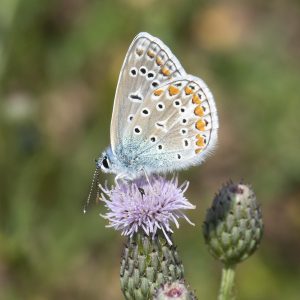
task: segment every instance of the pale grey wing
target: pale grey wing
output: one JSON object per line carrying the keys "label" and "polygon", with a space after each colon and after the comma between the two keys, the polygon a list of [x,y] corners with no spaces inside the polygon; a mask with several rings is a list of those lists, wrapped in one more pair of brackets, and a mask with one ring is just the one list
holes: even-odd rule
{"label": "pale grey wing", "polygon": [[160,85],[173,78],[177,78],[186,74],[184,70],[179,62],[169,49],[163,42],[147,33],[142,32],[135,37],[127,53],[120,73],[115,97],[112,117],[110,134],[112,151],[115,151],[117,145],[122,143],[123,137],[127,129],[126,125],[128,120],[133,118],[136,113],[145,100],[146,95],[149,94]]}
{"label": "pale grey wing", "polygon": [[217,139],[218,121],[217,112],[214,99],[206,84],[200,78],[188,75],[183,78],[170,81],[149,92],[139,108],[128,129],[129,131],[127,135],[133,139],[139,138],[143,141],[139,150],[138,156],[146,170],[161,171],[176,170],[188,167],[202,162],[215,146]]}

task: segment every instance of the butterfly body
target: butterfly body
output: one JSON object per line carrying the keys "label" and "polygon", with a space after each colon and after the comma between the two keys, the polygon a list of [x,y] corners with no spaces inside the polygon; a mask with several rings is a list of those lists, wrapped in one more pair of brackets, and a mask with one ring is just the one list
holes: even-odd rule
{"label": "butterfly body", "polygon": [[160,173],[165,173],[187,168],[201,163],[214,148],[217,140],[218,119],[217,112],[213,96],[207,86],[200,78],[187,74],[179,62],[166,45],[156,38],[147,33],[141,33],[135,37],[129,48],[122,67],[117,87],[111,124],[111,144],[97,161],[97,167],[106,172],[116,174],[118,178],[134,179],[143,174]]}

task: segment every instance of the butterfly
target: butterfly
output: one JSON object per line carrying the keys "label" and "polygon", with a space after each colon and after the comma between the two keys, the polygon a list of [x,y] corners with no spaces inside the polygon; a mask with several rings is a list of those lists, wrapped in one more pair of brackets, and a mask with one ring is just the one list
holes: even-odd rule
{"label": "butterfly", "polygon": [[143,31],[134,38],[128,50],[120,73],[115,96],[110,131],[110,140],[111,144],[96,161],[96,170],[92,186],[96,185],[96,178],[100,169],[105,173],[114,173],[117,179],[133,180],[144,174],[163,173],[175,171],[199,164],[208,156],[216,145],[218,124],[217,110],[213,96],[206,84],[200,78],[187,74],[177,59],[166,45],[159,39]]}

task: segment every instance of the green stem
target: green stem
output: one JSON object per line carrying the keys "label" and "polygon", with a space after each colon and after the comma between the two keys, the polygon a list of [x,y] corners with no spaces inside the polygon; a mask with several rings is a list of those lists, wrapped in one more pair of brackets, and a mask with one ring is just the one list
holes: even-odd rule
{"label": "green stem", "polygon": [[231,300],[235,299],[235,297],[233,292],[235,273],[235,266],[224,266],[222,272],[222,276],[221,283],[218,300]]}
{"label": "green stem", "polygon": [[17,13],[21,0],[4,0],[1,4],[3,9],[0,13],[0,84],[5,71],[7,64],[9,51],[8,46],[9,48],[8,43],[9,37],[12,32],[12,28],[13,28]]}

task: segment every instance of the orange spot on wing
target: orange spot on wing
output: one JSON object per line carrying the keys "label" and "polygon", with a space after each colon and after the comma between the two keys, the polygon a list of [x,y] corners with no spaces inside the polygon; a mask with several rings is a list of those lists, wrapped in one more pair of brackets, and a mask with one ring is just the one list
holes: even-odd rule
{"label": "orange spot on wing", "polygon": [[159,90],[155,90],[154,93],[155,96],[160,96],[163,92],[163,90],[161,89],[157,89]]}
{"label": "orange spot on wing", "polygon": [[201,131],[205,131],[205,125],[206,125],[204,121],[201,119],[197,121],[196,124],[196,128]]}
{"label": "orange spot on wing", "polygon": [[195,115],[199,116],[203,116],[204,115],[204,111],[202,107],[203,106],[198,105],[195,109],[194,111]]}
{"label": "orange spot on wing", "polygon": [[199,148],[195,150],[196,155],[197,154],[201,152],[202,150],[203,149]]}
{"label": "orange spot on wing", "polygon": [[205,146],[204,139],[201,135],[198,134],[196,137],[197,139],[196,145],[200,147],[204,147]]}
{"label": "orange spot on wing", "polygon": [[171,74],[170,70],[166,67],[163,67],[161,71],[163,75],[167,76]]}
{"label": "orange spot on wing", "polygon": [[192,100],[193,103],[196,104],[200,104],[201,102],[200,97],[196,94],[194,94]]}
{"label": "orange spot on wing", "polygon": [[169,92],[170,96],[176,95],[181,91],[176,87],[171,85],[169,88]]}
{"label": "orange spot on wing", "polygon": [[152,58],[156,55],[155,54],[153,51],[149,50],[148,49],[147,54],[148,56]]}
{"label": "orange spot on wing", "polygon": [[157,56],[156,61],[157,65],[161,66],[163,63],[162,59],[161,58]]}
{"label": "orange spot on wing", "polygon": [[193,91],[190,87],[186,86],[188,87],[185,87],[185,92],[188,96],[189,95],[193,93]]}

